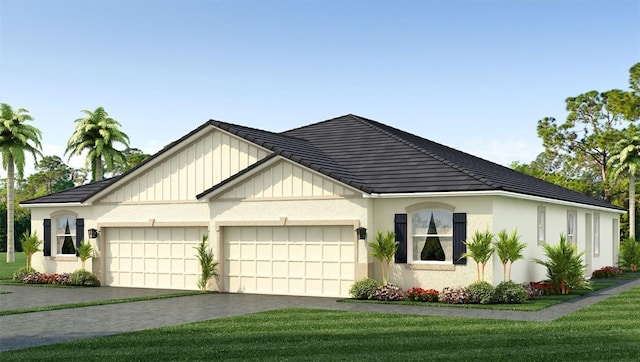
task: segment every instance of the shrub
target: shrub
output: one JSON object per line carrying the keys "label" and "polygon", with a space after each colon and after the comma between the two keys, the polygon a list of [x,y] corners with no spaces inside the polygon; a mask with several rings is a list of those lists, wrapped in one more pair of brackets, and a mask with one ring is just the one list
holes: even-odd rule
{"label": "shrub", "polygon": [[376,291],[379,285],[374,279],[368,278],[363,278],[352,285],[349,291],[350,295],[355,299],[365,299],[367,300],[374,299],[376,295]]}
{"label": "shrub", "polygon": [[546,282],[530,282],[529,284],[531,287],[540,291],[540,295],[550,295],[557,294],[554,287],[550,284]]}
{"label": "shrub", "polygon": [[551,285],[553,285],[558,294],[569,294],[570,290],[575,288],[584,287],[587,283],[584,277],[585,266],[582,260],[583,252],[578,252],[577,245],[568,242],[564,234],[561,234],[559,243],[555,245],[544,244],[545,253],[547,260],[534,259],[535,262],[546,267],[548,280]]}
{"label": "shrub", "polygon": [[431,289],[426,290],[422,288],[418,287],[414,287],[407,290],[407,299],[415,301],[428,302],[437,302],[438,300],[439,293],[437,290]]}
{"label": "shrub", "polygon": [[69,277],[69,284],[79,286],[100,286],[100,282],[97,276],[92,273],[82,269],[73,272]]}
{"label": "shrub", "polygon": [[482,304],[487,304],[491,303],[494,294],[495,288],[489,283],[485,281],[476,281],[470,285],[466,288],[469,296],[469,303]]}
{"label": "shrub", "polygon": [[395,301],[402,300],[406,299],[406,293],[400,288],[394,285],[387,284],[377,288],[376,292],[375,299],[383,301]]}
{"label": "shrub", "polygon": [[604,267],[599,269],[592,272],[592,274],[591,278],[597,279],[612,278],[616,277],[624,273],[624,272],[621,268],[610,266],[606,266]]}
{"label": "shrub", "polygon": [[469,299],[469,293],[465,288],[461,287],[445,287],[439,296],[439,301],[450,304],[464,304],[468,303]]}
{"label": "shrub", "polygon": [[631,238],[624,240],[620,245],[619,263],[620,267],[628,269],[635,272],[640,264],[640,243]]}
{"label": "shrub", "polygon": [[529,298],[529,294],[522,285],[516,283],[511,281],[505,281],[507,282],[502,282],[496,287],[493,299],[494,303],[518,304],[525,303]]}
{"label": "shrub", "polygon": [[52,284],[63,285],[70,285],[70,278],[71,274],[69,273],[64,273],[60,274],[55,274],[55,276],[52,282]]}
{"label": "shrub", "polygon": [[535,299],[545,294],[543,289],[536,287],[533,283],[535,282],[528,282],[530,283],[525,283],[521,284],[522,286],[528,294],[528,299],[531,300]]}
{"label": "shrub", "polygon": [[45,280],[46,275],[36,271],[25,274],[21,279],[22,283],[29,284],[45,284],[46,282],[46,278]]}
{"label": "shrub", "polygon": [[13,280],[16,281],[22,281],[22,278],[28,274],[31,273],[35,272],[35,269],[34,269],[30,267],[22,267],[15,272],[14,272],[13,276]]}

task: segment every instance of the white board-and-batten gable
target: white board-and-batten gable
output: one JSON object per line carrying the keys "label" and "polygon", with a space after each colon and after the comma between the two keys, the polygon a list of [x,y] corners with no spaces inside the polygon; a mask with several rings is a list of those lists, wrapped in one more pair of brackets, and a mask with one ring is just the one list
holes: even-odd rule
{"label": "white board-and-batten gable", "polygon": [[230,200],[268,199],[317,198],[337,198],[362,197],[361,192],[312,170],[280,157],[276,157],[273,161],[246,175],[232,184],[226,185],[222,188],[204,197],[209,199]]}
{"label": "white board-and-batten gable", "polygon": [[167,202],[196,201],[196,195],[217,184],[266,157],[272,152],[243,139],[209,125],[205,130],[195,134],[172,147],[170,151],[128,175],[108,190],[106,194],[97,198],[96,204]]}

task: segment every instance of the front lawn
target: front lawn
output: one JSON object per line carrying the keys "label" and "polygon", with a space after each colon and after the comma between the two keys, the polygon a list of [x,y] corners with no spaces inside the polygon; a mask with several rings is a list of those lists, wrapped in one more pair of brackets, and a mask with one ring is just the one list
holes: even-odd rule
{"label": "front lawn", "polygon": [[25,254],[22,252],[17,252],[14,254],[15,258],[15,263],[6,263],[6,252],[2,252],[0,255],[0,280],[12,280],[14,272],[21,268],[26,266]]}
{"label": "front lawn", "polygon": [[640,286],[552,322],[528,322],[356,312],[292,309],[286,309],[105,337],[1,353],[4,360],[63,360],[74,359],[110,361],[121,360],[379,360],[421,360],[568,361],[610,360],[615,361],[637,360],[640,341],[640,323],[636,320],[640,312]]}

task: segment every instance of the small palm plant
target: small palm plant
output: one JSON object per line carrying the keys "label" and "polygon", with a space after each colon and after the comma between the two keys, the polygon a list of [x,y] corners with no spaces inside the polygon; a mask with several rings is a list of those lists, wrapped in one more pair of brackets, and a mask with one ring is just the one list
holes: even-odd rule
{"label": "small palm plant", "polygon": [[86,262],[89,259],[94,257],[95,255],[95,250],[91,244],[91,243],[84,240],[82,240],[81,243],[80,247],[77,248],[77,252],[80,259],[82,263],[82,270],[85,270]]}
{"label": "small palm plant", "polygon": [[39,239],[36,232],[31,234],[27,231],[25,231],[22,236],[21,241],[22,248],[26,258],[26,267],[29,271],[31,268],[31,261],[33,254],[39,251],[39,248],[42,244],[42,240]]}
{"label": "small palm plant", "polygon": [[467,246],[467,252],[462,255],[462,257],[471,257],[477,264],[478,281],[484,281],[485,268],[487,263],[493,254],[494,252],[493,239],[494,241],[494,235],[488,229],[483,232],[477,231],[475,232],[471,242],[465,241],[465,245]]}
{"label": "small palm plant", "polygon": [[520,236],[517,234],[517,230],[515,230],[510,234],[507,233],[506,229],[502,229],[497,236],[497,240],[494,245],[497,254],[503,265],[503,280],[507,282],[507,265],[509,265],[508,276],[508,280],[511,280],[511,274],[513,262],[523,258],[522,252],[527,244],[519,241]]}
{"label": "small palm plant", "polygon": [[619,265],[620,267],[628,269],[633,272],[637,272],[638,265],[640,265],[640,242],[635,241],[632,237],[622,242],[620,246]]}
{"label": "small palm plant", "polygon": [[214,255],[213,251],[209,248],[207,246],[208,235],[203,235],[201,242],[194,248],[196,251],[196,255],[198,258],[200,265],[201,273],[197,285],[202,292],[206,292],[209,280],[213,277],[218,276],[217,268],[218,264],[214,259]]}
{"label": "small palm plant", "polygon": [[381,231],[378,231],[374,242],[368,243],[372,250],[370,255],[381,261],[382,265],[382,277],[383,285],[387,285],[389,270],[390,272],[390,263],[397,250],[397,243],[395,240],[395,233],[390,231],[383,234]]}
{"label": "small palm plant", "polygon": [[546,267],[548,280],[558,294],[569,294],[570,290],[575,288],[588,286],[585,277],[584,279],[585,266],[582,260],[584,252],[578,252],[577,245],[568,242],[565,235],[561,234],[559,243],[555,245],[544,244],[545,253],[547,260],[534,259],[533,261]]}

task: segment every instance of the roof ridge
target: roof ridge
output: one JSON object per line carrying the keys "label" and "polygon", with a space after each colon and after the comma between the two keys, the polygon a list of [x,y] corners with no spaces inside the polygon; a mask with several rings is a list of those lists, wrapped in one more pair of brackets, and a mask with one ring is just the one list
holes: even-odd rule
{"label": "roof ridge", "polygon": [[[502,189],[503,185],[497,184],[454,162],[425,149],[411,141],[387,131],[378,125],[380,123],[367,118],[355,115],[349,114],[354,119],[370,127],[387,136],[404,144],[457,170],[472,177],[477,180],[491,187]],[[395,128],[391,126],[383,125],[398,132],[407,134],[452,150],[456,152],[462,152],[441,144]]]}

